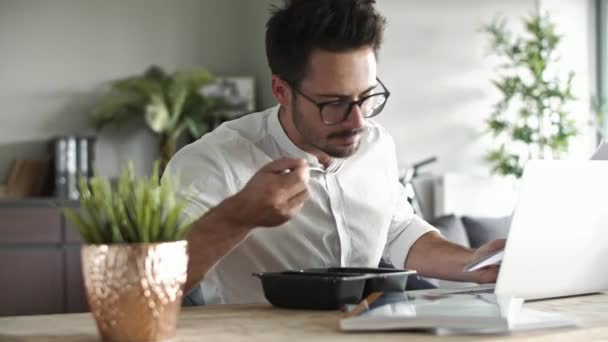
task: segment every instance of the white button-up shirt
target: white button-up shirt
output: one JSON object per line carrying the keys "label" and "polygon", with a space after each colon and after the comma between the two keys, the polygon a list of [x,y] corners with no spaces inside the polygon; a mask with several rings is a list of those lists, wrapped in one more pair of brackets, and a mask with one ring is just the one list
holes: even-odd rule
{"label": "white button-up shirt", "polygon": [[398,170],[393,140],[385,130],[372,120],[367,120],[360,147],[354,155],[346,159],[334,159],[327,168],[323,167],[314,156],[303,151],[292,143],[278,121],[279,106],[226,123],[197,141],[181,149],[170,162],[166,174],[178,183],[178,193],[189,202],[184,214],[192,219],[198,218],[225,198],[241,190],[255,173],[268,162],[284,157],[303,158],[311,165],[309,188],[309,198],[296,216],[279,227],[254,229],[248,237],[220,260],[208,273],[202,283],[203,295],[206,303],[248,303],[265,301],[259,280],[250,275],[254,272],[278,271],[317,267],[376,267],[383,256],[399,268],[403,266],[410,248],[419,237],[434,228],[414,214],[406,198],[403,186],[398,182]]}

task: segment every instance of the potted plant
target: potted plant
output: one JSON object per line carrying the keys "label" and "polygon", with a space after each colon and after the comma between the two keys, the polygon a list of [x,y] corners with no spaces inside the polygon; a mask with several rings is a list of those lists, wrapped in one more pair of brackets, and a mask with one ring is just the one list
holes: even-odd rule
{"label": "potted plant", "polygon": [[152,66],[141,75],[137,75],[117,80],[111,83],[111,89],[99,102],[94,109],[93,113],[96,126],[99,130],[109,124],[119,124],[127,121],[136,120],[143,121],[150,130],[159,137],[160,167],[162,171],[177,149],[177,143],[182,134],[186,131],[194,138],[198,138],[208,131],[213,123],[224,116],[222,99],[205,96],[201,91],[203,87],[213,82],[214,78],[209,72],[201,68],[195,68],[188,71],[178,71],[172,74],[168,74],[161,68],[157,66]]}
{"label": "potted plant", "polygon": [[135,179],[132,164],[123,170],[114,189],[106,178],[94,177],[87,183],[82,177],[79,182],[81,197],[81,210],[63,209],[65,216],[75,226],[85,242],[81,252],[83,275],[88,302],[103,341],[164,341],[174,337],[176,322],[180,310],[182,293],[187,276],[187,243],[184,239],[189,229],[189,224],[179,222],[184,203],[176,198],[169,181],[159,182],[159,166],[156,162],[152,175],[148,178]]}
{"label": "potted plant", "polygon": [[492,46],[501,63],[498,69],[498,78],[492,82],[503,96],[494,106],[491,116],[487,121],[488,130],[492,133],[496,140],[497,147],[488,154],[487,159],[492,165],[492,171],[499,174],[521,177],[525,161],[534,158],[558,158],[568,150],[570,140],[577,135],[577,128],[566,108],[570,101],[575,100],[571,88],[574,72],[569,72],[567,77],[561,77],[556,49],[562,39],[556,32],[555,26],[548,17],[535,15],[524,20],[525,34],[516,37],[508,30],[504,19],[498,19],[483,29],[490,35]]}

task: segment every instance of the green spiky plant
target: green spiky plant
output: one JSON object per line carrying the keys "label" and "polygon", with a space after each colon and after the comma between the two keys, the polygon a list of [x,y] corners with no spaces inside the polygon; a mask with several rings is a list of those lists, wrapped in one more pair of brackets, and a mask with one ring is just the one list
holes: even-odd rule
{"label": "green spiky plant", "polygon": [[500,58],[502,62],[498,69],[499,77],[492,82],[502,95],[502,99],[494,105],[494,109],[487,123],[488,130],[492,133],[498,146],[488,154],[487,159],[492,165],[492,172],[500,174],[521,177],[525,162],[532,158],[542,159],[547,157],[558,158],[568,150],[570,140],[577,135],[577,126],[566,109],[569,102],[575,99],[571,87],[574,73],[569,71],[567,79],[559,77],[557,49],[561,39],[548,16],[534,15],[524,20],[525,34],[516,37],[506,27],[506,20],[499,18],[482,29],[490,36],[494,54]]}
{"label": "green spiky plant", "polygon": [[170,181],[159,182],[159,163],[155,162],[152,174],[149,178],[136,178],[131,162],[123,170],[114,189],[107,178],[95,177],[87,182],[82,176],[79,180],[79,189],[81,196],[81,208],[78,212],[64,207],[63,212],[68,220],[74,225],[86,243],[93,244],[138,243],[151,243],[183,240],[191,227],[190,222],[180,222],[180,215],[185,206],[184,202],[177,199]]}
{"label": "green spiky plant", "polygon": [[225,118],[224,104],[220,99],[202,95],[201,88],[214,82],[214,77],[206,70],[202,68],[196,68],[186,71],[179,71],[169,74],[157,66],[151,66],[141,75],[137,75],[117,80],[111,83],[111,90],[103,96],[92,112],[96,127],[100,129],[109,124],[119,124],[133,120],[143,121],[151,131],[159,137],[160,167],[162,171],[170,159],[176,151],[178,141],[184,132],[188,132],[192,138],[197,139],[209,130],[212,123]]}

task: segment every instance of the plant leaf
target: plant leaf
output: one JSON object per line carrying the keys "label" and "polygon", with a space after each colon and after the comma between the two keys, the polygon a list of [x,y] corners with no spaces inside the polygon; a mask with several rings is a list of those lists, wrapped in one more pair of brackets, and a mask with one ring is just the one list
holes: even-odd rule
{"label": "plant leaf", "polygon": [[159,182],[160,172],[159,162],[155,162],[152,174],[149,178],[141,178],[135,177],[132,163],[128,163],[121,173],[114,189],[107,178],[93,177],[88,183],[83,177],[79,177],[79,188],[81,195],[81,205],[82,209],[78,212],[63,208],[66,219],[73,223],[86,243],[141,243],[171,241],[185,236],[182,230],[186,230],[184,223],[178,225],[180,214],[185,206],[185,202],[177,200],[170,181]]}

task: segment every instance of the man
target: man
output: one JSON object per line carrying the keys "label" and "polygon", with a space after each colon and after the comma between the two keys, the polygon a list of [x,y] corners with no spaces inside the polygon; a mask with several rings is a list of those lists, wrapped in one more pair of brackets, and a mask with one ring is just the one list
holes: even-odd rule
{"label": "man", "polygon": [[267,55],[272,74],[272,90],[279,106],[226,123],[180,151],[169,164],[167,174],[179,182],[181,195],[189,201],[184,215],[196,221],[188,239],[190,256],[187,291],[202,281],[206,303],[243,303],[264,301],[259,281],[251,276],[252,272],[332,266],[375,267],[383,256],[397,266],[416,270],[422,275],[437,278],[483,283],[496,281],[497,267],[468,273],[462,271],[465,265],[502,247],[505,241],[495,241],[477,250],[470,250],[448,242],[432,227],[414,214],[399,183],[394,144],[387,132],[371,119],[382,111],[390,94],[376,74],[376,57],[381,44],[385,19],[377,13],[372,0],[291,0],[273,13],[267,25],[266,40]]}

